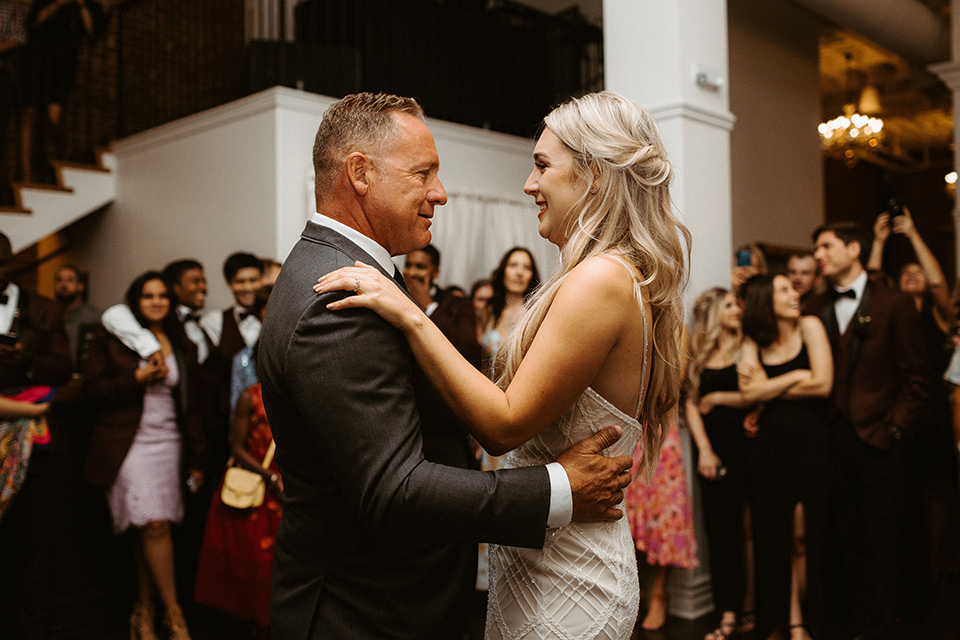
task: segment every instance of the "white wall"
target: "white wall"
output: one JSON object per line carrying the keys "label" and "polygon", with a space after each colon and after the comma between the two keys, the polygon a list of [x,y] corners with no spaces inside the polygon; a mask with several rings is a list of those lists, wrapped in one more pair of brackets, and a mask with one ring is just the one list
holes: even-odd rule
{"label": "white wall", "polygon": [[168,262],[183,257],[197,258],[205,265],[211,293],[209,308],[222,308],[231,300],[221,274],[222,260],[237,249],[269,256],[275,245],[274,117],[270,101],[259,95],[165,125],[114,143],[118,172],[117,198],[113,205],[92,223],[70,258],[90,270],[92,303],[104,307],[120,300],[129,282],[147,268],[160,268]]}
{"label": "white wall", "polygon": [[729,0],[730,106],[737,119],[731,138],[733,246],[755,241],[802,247],[810,247],[810,232],[824,220],[822,159],[817,129],[821,116],[818,58],[818,25],[809,15],[783,0]]}

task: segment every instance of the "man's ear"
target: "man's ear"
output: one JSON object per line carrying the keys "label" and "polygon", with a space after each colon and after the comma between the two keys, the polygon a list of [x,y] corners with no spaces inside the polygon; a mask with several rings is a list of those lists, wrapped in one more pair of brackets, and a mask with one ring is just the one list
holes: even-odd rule
{"label": "man's ear", "polygon": [[853,258],[862,262],[863,249],[861,243],[856,240],[851,240],[847,245],[847,249],[854,252],[854,247],[856,247],[855,251],[855,255],[852,255]]}
{"label": "man's ear", "polygon": [[349,183],[357,195],[362,197],[367,193],[369,186],[367,172],[370,167],[370,161],[362,152],[353,152],[348,156],[345,164],[346,176]]}

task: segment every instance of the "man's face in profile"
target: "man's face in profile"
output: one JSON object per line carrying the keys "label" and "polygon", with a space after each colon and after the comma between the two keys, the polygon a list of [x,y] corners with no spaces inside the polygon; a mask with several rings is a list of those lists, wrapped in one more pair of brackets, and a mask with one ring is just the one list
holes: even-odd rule
{"label": "man's face in profile", "polygon": [[192,268],[183,272],[181,276],[180,281],[173,286],[173,290],[179,302],[184,305],[195,311],[200,309],[204,306],[207,293],[207,283],[203,270],[198,268]]}
{"label": "man's face in profile", "polygon": [[435,206],[446,204],[446,193],[438,177],[439,159],[432,134],[421,120],[403,113],[393,113],[398,131],[393,142],[381,155],[369,157],[367,171],[369,189],[363,199],[367,219],[373,231],[373,238],[393,256],[406,254],[426,246],[432,239],[430,228]]}

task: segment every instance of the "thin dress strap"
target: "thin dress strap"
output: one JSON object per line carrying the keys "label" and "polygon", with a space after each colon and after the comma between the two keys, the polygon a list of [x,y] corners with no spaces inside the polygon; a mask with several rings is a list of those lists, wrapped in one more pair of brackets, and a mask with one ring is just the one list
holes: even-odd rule
{"label": "thin dress strap", "polygon": [[[643,332],[644,344],[642,361],[641,380],[641,386],[636,409],[634,415],[634,419],[639,419],[641,409],[646,389],[647,371],[647,355],[649,342],[648,327],[642,296],[642,292],[638,292],[637,298],[638,298],[643,326]],[[634,271],[619,257],[614,255],[602,254],[615,260],[627,269],[633,279],[634,277]]]}

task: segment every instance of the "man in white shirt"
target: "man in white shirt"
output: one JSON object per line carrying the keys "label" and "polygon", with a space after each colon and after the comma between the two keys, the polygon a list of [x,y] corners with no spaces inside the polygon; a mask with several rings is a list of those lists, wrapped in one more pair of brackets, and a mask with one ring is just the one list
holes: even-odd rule
{"label": "man in white shirt", "polygon": [[223,310],[210,312],[202,318],[201,325],[215,348],[220,350],[225,358],[232,363],[232,357],[245,346],[252,347],[259,337],[260,321],[250,310],[254,303],[254,297],[261,284],[263,269],[263,262],[251,253],[237,252],[228,257],[223,266],[224,278],[234,298],[234,304]]}

